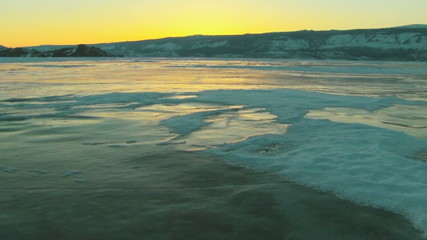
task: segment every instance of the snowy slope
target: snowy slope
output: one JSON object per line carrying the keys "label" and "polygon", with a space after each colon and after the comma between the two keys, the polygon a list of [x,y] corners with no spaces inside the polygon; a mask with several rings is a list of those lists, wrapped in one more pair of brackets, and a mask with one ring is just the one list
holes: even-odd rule
{"label": "snowy slope", "polygon": [[[427,61],[427,30],[426,25],[411,25],[402,27],[379,29],[365,29],[338,31],[306,31],[275,33],[222,36],[206,36],[200,35],[185,37],[138,41],[100,44],[92,45],[112,54],[130,57],[234,57],[257,58],[288,58],[317,59],[360,59],[383,60],[410,60]],[[55,46],[40,46],[32,49],[43,50],[52,50]]]}
{"label": "snowy slope", "polygon": [[116,57],[116,55],[113,55],[101,49],[81,44],[81,45],[64,48],[48,51],[41,51],[42,48],[35,49],[31,48],[8,48],[0,49],[0,57]]}
{"label": "snowy slope", "polygon": [[115,54],[127,56],[166,57],[231,57],[296,58],[343,59],[367,59],[390,60],[427,60],[427,28],[392,28],[387,29],[336,31],[304,31],[284,33],[274,33],[231,36],[195,36],[180,38],[171,38],[134,42],[103,44],[96,45],[97,47]]}
{"label": "snowy slope", "polygon": [[423,28],[427,28],[427,24],[410,24],[412,25],[407,25],[396,27],[399,28],[417,28],[415,29]]}

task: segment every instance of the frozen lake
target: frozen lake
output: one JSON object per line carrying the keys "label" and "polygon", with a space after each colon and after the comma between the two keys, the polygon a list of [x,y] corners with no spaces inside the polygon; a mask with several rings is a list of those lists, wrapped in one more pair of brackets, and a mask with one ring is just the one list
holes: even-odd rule
{"label": "frozen lake", "polygon": [[422,239],[427,237],[427,63],[397,62],[270,60],[120,58],[107,59],[0,58],[0,235],[8,239],[156,239]]}

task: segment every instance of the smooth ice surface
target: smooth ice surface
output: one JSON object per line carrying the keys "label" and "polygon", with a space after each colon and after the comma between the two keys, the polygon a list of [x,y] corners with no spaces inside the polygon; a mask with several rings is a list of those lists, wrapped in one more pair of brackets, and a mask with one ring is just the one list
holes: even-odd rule
{"label": "smooth ice surface", "polygon": [[427,105],[397,105],[375,111],[368,111],[360,109],[346,108],[327,108],[320,110],[314,110],[309,112],[306,116],[307,118],[320,119],[327,119],[338,122],[351,123],[361,123],[373,126],[392,129],[397,131],[401,131],[413,136],[427,139]]}
{"label": "smooth ice surface", "polygon": [[[0,59],[0,175],[4,184],[11,188],[26,188],[29,182],[36,188],[52,187],[69,188],[85,186],[100,187],[121,187],[147,175],[160,173],[173,178],[175,172],[167,167],[178,164],[171,160],[163,167],[145,173],[144,164],[135,160],[154,151],[200,151],[221,157],[231,164],[263,172],[271,172],[299,184],[333,193],[345,199],[365,205],[386,209],[408,217],[419,228],[427,233],[427,180],[427,167],[425,157],[427,150],[426,115],[427,67],[424,63],[327,61],[305,61],[201,59],[168,60],[164,59],[124,59],[74,60]],[[191,172],[195,178],[187,181],[204,181],[196,172]],[[152,181],[153,186],[163,187],[162,182]],[[156,157],[159,165],[163,163]]]}
{"label": "smooth ice surface", "polygon": [[2,98],[37,97],[74,94],[83,95],[90,95],[115,92],[187,92],[218,89],[275,89],[279,88],[296,89],[337,94],[354,95],[385,96],[396,96],[401,98],[426,99],[427,88],[425,84],[425,77],[427,73],[427,62],[385,62],[292,60],[288,61],[278,60],[243,59],[239,60],[231,59],[166,59],[158,58],[84,59],[12,58],[0,58],[0,82]]}

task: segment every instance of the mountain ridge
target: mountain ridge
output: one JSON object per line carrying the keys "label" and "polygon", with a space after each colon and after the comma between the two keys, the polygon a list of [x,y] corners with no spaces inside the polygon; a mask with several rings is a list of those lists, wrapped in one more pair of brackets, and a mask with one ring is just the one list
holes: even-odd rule
{"label": "mountain ridge", "polygon": [[427,28],[427,24],[409,24],[411,25],[406,25],[395,27],[396,28]]}
{"label": "mountain ridge", "polygon": [[[337,32],[358,31],[387,30],[392,29],[411,28],[418,29],[422,29],[427,28],[427,24],[408,24],[410,25],[395,26],[391,27],[377,28],[361,28],[341,30],[332,29],[328,30],[315,30],[305,29],[293,31],[266,32],[260,33],[255,33],[233,34],[210,35],[204,34],[198,34],[183,36],[174,36],[158,38],[138,40],[134,40],[113,42],[106,42],[87,44],[83,44],[90,46],[111,44],[126,43],[133,43],[149,41],[154,41],[170,39],[178,39],[196,37],[227,37],[240,36],[255,35],[278,34],[284,34],[304,32]],[[73,44],[69,45],[62,45],[44,44],[46,45],[26,46],[21,48],[28,48],[37,49],[45,47],[48,48],[52,48],[56,49],[69,47],[74,46]]]}
{"label": "mountain ridge", "polygon": [[81,44],[74,47],[70,47],[62,48],[56,50],[46,51],[40,51],[35,49],[29,48],[10,48],[0,49],[0,57],[119,57],[109,53],[101,49],[94,47],[82,44]]}
{"label": "mountain ridge", "polygon": [[218,35],[214,36],[198,35],[191,36],[127,42],[100,44],[93,45],[104,50],[117,54],[134,57],[223,57],[246,58],[281,58],[326,59],[381,60],[400,60],[427,61],[427,29],[401,28],[384,28],[382,29],[364,29],[344,30],[314,31],[308,30],[289,32],[279,32],[259,34],[229,35]]}
{"label": "mountain ridge", "polygon": [[[100,49],[113,56],[138,57],[192,57],[245,58],[314,59],[375,60],[427,61],[427,25],[418,24],[398,27],[374,29],[328,30],[319,31],[307,30],[288,32],[279,32],[236,35],[195,35],[183,37],[173,37],[136,41],[93,44],[87,45]],[[39,51],[54,51],[56,46],[44,45],[45,46],[28,47],[28,49]],[[65,45],[60,47],[70,47]]]}

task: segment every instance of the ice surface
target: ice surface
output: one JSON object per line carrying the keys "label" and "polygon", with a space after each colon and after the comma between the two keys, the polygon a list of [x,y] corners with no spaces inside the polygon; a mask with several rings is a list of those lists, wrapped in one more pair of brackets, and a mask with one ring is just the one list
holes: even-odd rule
{"label": "ice surface", "polygon": [[74,182],[79,183],[86,183],[89,181],[86,179],[75,179]]}
{"label": "ice surface", "polygon": [[271,71],[288,71],[296,73],[300,73],[301,72],[305,74],[310,73],[344,73],[349,75],[357,73],[362,74],[389,74],[393,75],[406,74],[427,74],[427,69],[420,67],[426,64],[422,62],[413,64],[407,67],[405,63],[390,63],[386,65],[380,63],[372,62],[368,64],[363,62],[325,61],[321,64],[317,64],[308,60],[306,61],[297,62],[289,61],[284,62],[276,61],[252,61],[248,63],[247,61],[225,62],[220,61],[216,62],[211,61],[206,63],[202,62],[179,62],[182,65],[174,64],[165,66],[171,68],[189,68],[236,69],[258,70]]}
{"label": "ice surface", "polygon": [[12,173],[16,173],[14,172],[19,171],[19,169],[14,167],[1,167],[0,165],[0,170],[5,172]]}
{"label": "ice surface", "polygon": [[266,108],[270,112],[279,117],[278,121],[284,123],[292,123],[302,119],[308,110],[321,109],[325,107],[351,107],[371,111],[391,106],[398,103],[404,102],[407,104],[417,104],[417,101],[404,101],[400,99],[391,97],[379,98],[373,98],[353,96],[338,96],[312,92],[293,90],[281,89],[283,90],[249,91],[234,90],[232,91],[208,91],[199,94],[198,101],[204,101],[214,103],[243,105],[256,108]]}
{"label": "ice surface", "polygon": [[401,131],[413,136],[427,139],[427,105],[410,106],[406,105],[393,105],[392,107],[386,108],[376,111],[368,111],[359,109],[345,108],[327,108],[320,110],[310,111],[305,117],[316,119],[327,119],[338,122],[353,123],[361,123],[373,126],[391,129],[392,130]]}
{"label": "ice surface", "polygon": [[184,116],[180,116],[180,122],[169,122],[169,126],[174,132],[181,133],[176,139],[183,140],[186,145],[182,146],[185,150],[202,150],[208,148],[222,146],[230,143],[242,141],[253,136],[269,134],[282,134],[286,132],[288,125],[275,122],[278,118],[274,115],[269,113],[264,109],[250,108],[243,108],[239,109],[232,109],[222,112],[217,111],[205,112],[205,118],[200,119],[202,124],[199,125],[195,124],[196,128],[191,129],[186,124],[194,123],[193,114],[189,114]]}
{"label": "ice surface", "polygon": [[163,125],[169,127],[175,131],[173,132],[175,132],[181,135],[186,135],[207,125],[209,124],[203,120],[212,115],[217,115],[224,112],[230,110],[215,110],[213,111],[208,111],[193,113],[188,115],[169,118],[160,122]]}
{"label": "ice surface", "polygon": [[[416,153],[427,149],[427,140],[410,136],[403,133],[380,128],[371,127],[363,124],[339,123],[323,120],[304,119],[304,115],[310,110],[336,106],[373,111],[399,104],[408,105],[426,105],[426,102],[405,101],[395,98],[376,98],[341,96],[330,95],[292,90],[273,90],[269,91],[216,91],[200,93],[198,100],[229,104],[242,104],[248,106],[264,107],[269,111],[279,117],[277,121],[291,124],[286,134],[257,136],[242,142],[226,145],[216,149],[206,150],[227,159],[232,163],[263,171],[274,172],[301,184],[320,189],[333,192],[341,197],[361,203],[383,208],[408,216],[415,224],[427,231],[427,209],[425,205],[427,198],[427,183],[424,177],[427,173],[427,165],[415,158]],[[256,103],[251,99],[257,99]]]}
{"label": "ice surface", "polygon": [[76,175],[81,173],[81,171],[77,170],[66,170],[68,171],[64,171],[61,176],[62,177],[68,177]]}
{"label": "ice surface", "polygon": [[[275,123],[291,124],[285,134],[257,134],[246,140],[231,144],[220,144],[205,151],[226,158],[231,163],[262,171],[274,172],[297,183],[334,193],[339,196],[359,203],[387,209],[407,216],[420,228],[427,231],[427,209],[425,205],[427,198],[427,183],[425,179],[427,172],[427,165],[416,157],[418,153],[427,150],[427,139],[414,137],[398,131],[394,131],[380,126],[374,127],[359,123],[340,123],[322,119],[307,119],[306,114],[310,111],[331,108],[345,108],[364,111],[366,116],[371,112],[380,111],[395,106],[414,108],[427,106],[427,101],[410,101],[392,97],[377,98],[356,96],[343,96],[295,90],[233,90],[231,91],[209,91],[193,93],[199,97],[186,99],[183,101],[224,105],[242,105],[246,108],[261,108],[276,116]],[[227,114],[227,111],[238,111],[229,109],[198,112],[170,118],[161,123],[182,136],[200,133],[209,123],[208,119],[215,115]],[[184,137],[180,145],[207,145],[203,141],[193,142]],[[202,136],[211,136],[209,133]]]}
{"label": "ice surface", "polygon": [[[427,233],[427,183],[425,179],[427,172],[426,156],[427,146],[424,109],[427,105],[425,97],[425,63],[416,63],[283,61],[197,60],[191,59],[178,61],[127,59],[110,62],[106,60],[101,62],[80,60],[75,62],[55,63],[44,59],[39,68],[16,63],[1,65],[0,133],[2,160],[1,174],[14,177],[21,174],[44,175],[31,180],[53,177],[76,184],[96,182],[90,174],[104,167],[120,178],[127,175],[117,173],[115,160],[139,159],[141,152],[148,153],[154,148],[189,150],[204,150],[208,153],[220,156],[232,164],[275,173],[294,182],[333,193],[344,198],[363,204],[391,210],[406,216]],[[81,171],[68,169],[84,169],[84,178],[75,178]],[[144,168],[143,164],[132,162],[126,169],[134,166]],[[34,66],[38,59],[28,59]],[[43,164],[48,162],[57,168]]]}
{"label": "ice surface", "polygon": [[[277,117],[276,122],[290,124],[286,134],[262,134],[234,144],[223,144],[205,151],[222,157],[235,164],[263,171],[273,172],[298,183],[322,190],[333,192],[339,196],[359,203],[387,209],[407,216],[420,228],[427,230],[427,210],[424,205],[427,198],[427,183],[424,178],[427,173],[427,165],[415,157],[418,153],[427,150],[427,140],[410,136],[404,133],[383,128],[370,126],[358,123],[339,123],[321,119],[308,119],[304,117],[309,111],[323,109],[327,107],[346,108],[369,112],[379,111],[396,105],[416,108],[427,105],[425,101],[408,101],[392,97],[375,98],[367,97],[332,95],[294,90],[264,90],[254,91],[234,90],[232,91],[210,91],[193,93],[199,97],[184,100],[191,102],[231,105],[242,105],[248,108],[264,108]],[[209,117],[227,113],[227,110],[214,110],[173,117],[163,121],[162,124],[185,136],[197,133],[207,126]]]}

